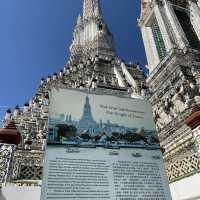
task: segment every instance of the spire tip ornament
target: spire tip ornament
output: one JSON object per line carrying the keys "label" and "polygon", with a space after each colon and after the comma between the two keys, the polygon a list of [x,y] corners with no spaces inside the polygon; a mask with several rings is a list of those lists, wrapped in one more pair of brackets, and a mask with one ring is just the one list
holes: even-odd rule
{"label": "spire tip ornament", "polygon": [[89,18],[97,17],[101,18],[101,14],[100,1],[98,0],[84,0],[83,7],[83,18],[86,19],[91,19]]}

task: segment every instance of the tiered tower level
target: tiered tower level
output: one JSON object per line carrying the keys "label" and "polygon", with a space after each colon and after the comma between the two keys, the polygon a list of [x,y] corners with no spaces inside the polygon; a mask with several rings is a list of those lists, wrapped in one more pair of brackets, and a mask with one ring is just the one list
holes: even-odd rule
{"label": "tiered tower level", "polygon": [[196,173],[200,171],[199,148],[199,140],[196,139],[191,129],[185,124],[185,120],[191,112],[191,107],[195,100],[199,105],[200,101],[199,83],[200,85],[200,9],[196,0],[142,0],[141,5],[141,15],[139,21],[147,57],[150,74],[147,79],[147,83],[150,93],[149,99],[153,107],[154,116],[159,133],[160,142],[165,151],[164,156],[166,163],[167,172],[170,182],[173,182]]}
{"label": "tiered tower level", "polygon": [[78,18],[73,35],[73,40],[70,49],[71,55],[68,62],[61,71],[50,76],[45,79],[42,79],[37,93],[29,102],[25,103],[23,108],[17,106],[12,113],[10,109],[7,111],[5,119],[5,125],[14,120],[17,127],[22,137],[22,141],[18,146],[14,154],[14,156],[10,171],[9,182],[20,185],[37,185],[40,183],[42,172],[44,151],[48,125],[47,122],[48,118],[49,96],[49,92],[52,87],[75,88],[87,91],[93,91],[99,94],[112,94],[122,96],[136,97],[146,94],[145,75],[138,65],[134,64],[127,64],[120,59],[115,49],[114,39],[103,18],[99,0],[84,0],[83,5],[83,15],[78,16]]}

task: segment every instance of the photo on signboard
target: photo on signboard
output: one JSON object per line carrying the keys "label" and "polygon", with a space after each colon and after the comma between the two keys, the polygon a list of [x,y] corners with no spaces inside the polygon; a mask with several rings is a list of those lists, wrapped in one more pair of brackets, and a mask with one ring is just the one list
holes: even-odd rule
{"label": "photo on signboard", "polygon": [[155,148],[159,147],[159,143],[151,111],[151,107],[147,101],[140,99],[123,98],[106,95],[99,95],[86,93],[79,91],[63,89],[58,89],[60,90],[53,89],[51,95],[51,100],[49,121],[48,144],[61,144],[85,146],[101,146],[124,147],[140,147]]}

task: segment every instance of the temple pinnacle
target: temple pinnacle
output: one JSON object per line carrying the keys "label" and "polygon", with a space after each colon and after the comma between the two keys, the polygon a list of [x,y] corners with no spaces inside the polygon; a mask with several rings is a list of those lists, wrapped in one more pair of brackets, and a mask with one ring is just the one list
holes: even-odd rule
{"label": "temple pinnacle", "polygon": [[[88,19],[94,17],[94,16],[97,17],[101,17],[101,11],[100,4],[99,0],[84,0],[83,9],[83,17],[84,19]],[[97,12],[99,16],[96,16]]]}

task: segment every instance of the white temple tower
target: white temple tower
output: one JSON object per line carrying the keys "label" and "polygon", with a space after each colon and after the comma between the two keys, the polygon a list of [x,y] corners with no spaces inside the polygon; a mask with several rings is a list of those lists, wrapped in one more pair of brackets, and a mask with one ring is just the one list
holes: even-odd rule
{"label": "white temple tower", "polygon": [[[179,181],[184,181],[186,177],[199,173],[200,167],[199,153],[195,147],[196,138],[194,136],[190,127],[185,124],[185,120],[191,112],[193,102],[195,101],[199,104],[200,65],[200,9],[196,0],[142,0],[141,5],[141,14],[139,22],[142,34],[148,62],[148,66],[150,73],[147,82],[150,91],[150,95],[149,99],[153,107],[156,124],[159,131],[159,136],[162,147],[165,151],[164,156],[166,163],[167,172],[170,183],[180,188]],[[173,199],[184,199],[180,196]],[[184,192],[184,186],[180,191]],[[196,199],[200,198],[198,195]]]}

